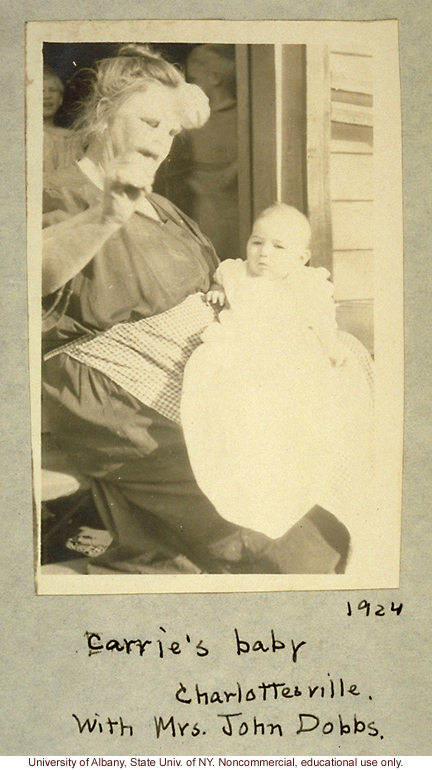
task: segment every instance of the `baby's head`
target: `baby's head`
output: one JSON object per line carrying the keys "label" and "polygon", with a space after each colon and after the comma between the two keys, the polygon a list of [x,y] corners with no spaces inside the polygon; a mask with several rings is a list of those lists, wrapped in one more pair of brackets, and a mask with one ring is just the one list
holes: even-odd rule
{"label": "baby's head", "polygon": [[306,217],[299,211],[293,207],[279,202],[264,210],[258,217],[254,224],[252,232],[247,245],[247,260],[249,271],[254,276],[264,276],[274,280],[285,278],[298,268],[306,264],[310,257],[309,247],[311,235],[310,225]]}

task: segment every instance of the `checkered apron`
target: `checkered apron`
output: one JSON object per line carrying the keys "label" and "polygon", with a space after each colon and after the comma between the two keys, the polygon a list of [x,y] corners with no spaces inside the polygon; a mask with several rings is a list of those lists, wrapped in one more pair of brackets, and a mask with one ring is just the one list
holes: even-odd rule
{"label": "checkered apron", "polygon": [[140,401],[180,425],[180,402],[184,368],[193,351],[201,342],[201,335],[206,327],[216,319],[216,313],[205,301],[204,293],[196,293],[188,297],[176,307],[146,319],[118,324],[106,331],[95,335],[88,335],[58,348],[45,356],[45,361],[60,353],[64,353],[83,364],[99,371]]}

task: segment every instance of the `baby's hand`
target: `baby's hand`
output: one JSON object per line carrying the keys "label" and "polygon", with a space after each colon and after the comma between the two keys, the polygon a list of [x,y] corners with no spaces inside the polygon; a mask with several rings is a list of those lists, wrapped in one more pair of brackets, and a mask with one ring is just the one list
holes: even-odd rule
{"label": "baby's hand", "polygon": [[226,296],[223,287],[217,284],[213,284],[210,289],[206,294],[206,303],[213,305],[217,305],[222,308],[226,302]]}

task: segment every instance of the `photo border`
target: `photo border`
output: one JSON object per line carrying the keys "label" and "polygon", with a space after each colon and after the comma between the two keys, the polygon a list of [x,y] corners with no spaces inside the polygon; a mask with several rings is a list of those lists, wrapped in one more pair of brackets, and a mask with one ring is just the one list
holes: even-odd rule
{"label": "photo border", "polygon": [[[42,135],[40,100],[42,77],[42,42],[119,42],[130,39],[146,42],[210,42],[286,44],[340,43],[358,45],[360,38],[371,47],[374,58],[374,240],[375,262],[376,437],[375,448],[377,492],[377,524],[371,549],[361,567],[352,574],[340,575],[115,575],[43,575],[38,568],[36,575],[37,592],[41,594],[198,593],[264,592],[390,588],[399,586],[401,488],[402,478],[403,370],[403,267],[401,117],[398,50],[398,26],[396,21],[223,21],[184,20],[29,22],[27,26],[27,95],[28,245],[29,265],[30,371],[32,398],[32,444],[34,468],[40,468],[40,265],[41,239],[40,222]],[[40,501],[40,475],[35,471],[34,480],[35,499]]]}

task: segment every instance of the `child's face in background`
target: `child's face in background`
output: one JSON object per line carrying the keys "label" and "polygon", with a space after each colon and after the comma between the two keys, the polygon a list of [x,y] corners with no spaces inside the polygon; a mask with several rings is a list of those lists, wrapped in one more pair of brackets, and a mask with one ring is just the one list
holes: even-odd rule
{"label": "child's face in background", "polygon": [[62,104],[63,100],[63,87],[59,78],[49,74],[45,74],[43,80],[43,118],[45,119],[54,117]]}
{"label": "child's face in background", "polygon": [[255,276],[264,276],[273,280],[285,278],[308,261],[310,254],[308,250],[308,240],[305,234],[304,223],[300,221],[296,215],[291,217],[280,213],[274,213],[259,218],[255,223],[247,245],[247,261],[250,273]]}

